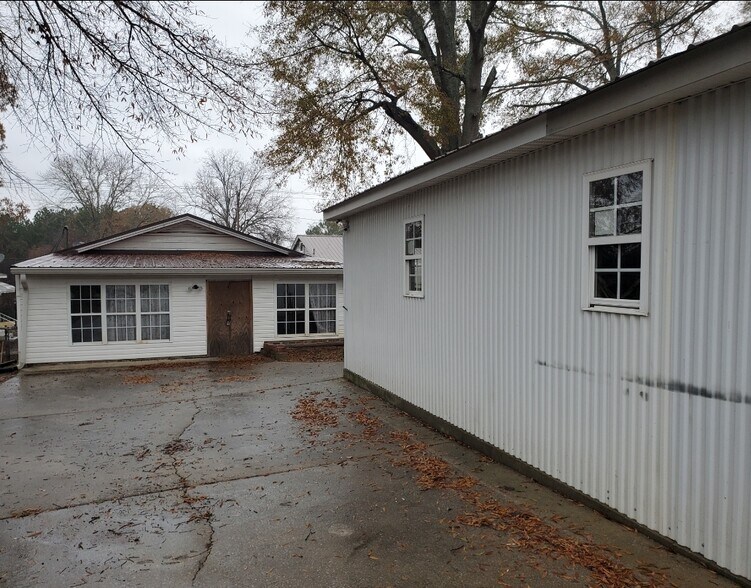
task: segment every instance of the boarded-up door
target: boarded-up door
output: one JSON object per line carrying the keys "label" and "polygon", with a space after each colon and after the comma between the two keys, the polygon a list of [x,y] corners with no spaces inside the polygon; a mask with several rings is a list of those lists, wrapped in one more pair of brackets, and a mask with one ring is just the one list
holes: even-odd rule
{"label": "boarded-up door", "polygon": [[251,287],[249,281],[209,281],[207,285],[207,320],[208,354],[212,356],[230,356],[251,354],[253,350],[252,339],[252,318]]}

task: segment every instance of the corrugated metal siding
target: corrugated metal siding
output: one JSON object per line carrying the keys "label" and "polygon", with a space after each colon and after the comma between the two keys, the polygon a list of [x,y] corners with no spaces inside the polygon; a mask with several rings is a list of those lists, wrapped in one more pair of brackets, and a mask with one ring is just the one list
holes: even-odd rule
{"label": "corrugated metal siding", "polygon": [[[739,574],[751,579],[751,248],[751,139],[751,91],[745,82],[636,116],[623,122],[472,173],[352,217],[345,241],[346,368],[472,433]],[[649,317],[582,311],[582,174],[645,159],[654,159]],[[403,219],[425,214],[424,300],[403,297]]]}
{"label": "corrugated metal siding", "polygon": [[298,235],[296,239],[295,250],[305,253],[306,255],[321,259],[331,260],[343,262],[343,237],[339,235]]}
{"label": "corrugated metal siding", "polygon": [[[254,277],[252,282],[253,296],[253,328],[254,352],[259,352],[262,348],[265,341],[279,341],[304,339],[306,335],[277,335],[276,311],[277,312],[276,286],[278,282],[289,283],[337,283],[337,330],[336,337],[344,337],[344,321],[343,312],[344,297],[342,276],[321,275],[317,277],[308,275],[303,276],[285,275]],[[322,338],[322,335],[315,335],[310,338]]]}
{"label": "corrugated metal siding", "polygon": [[[205,289],[195,291],[188,289],[194,284],[205,285],[202,281],[191,278],[156,279],[152,277],[121,279],[94,279],[90,276],[82,277],[54,277],[28,276],[28,288],[23,295],[23,313],[26,320],[20,325],[21,343],[26,351],[25,362],[31,364],[84,361],[152,358],[206,355],[206,326]],[[171,341],[137,342],[123,342],[103,344],[73,344],[71,340],[69,310],[69,285],[74,284],[93,284],[143,284],[166,283],[170,284],[171,326]]]}

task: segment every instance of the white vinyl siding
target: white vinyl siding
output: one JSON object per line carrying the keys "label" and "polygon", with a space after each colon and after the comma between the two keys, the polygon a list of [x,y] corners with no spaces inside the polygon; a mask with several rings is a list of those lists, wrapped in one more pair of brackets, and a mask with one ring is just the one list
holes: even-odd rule
{"label": "white vinyl siding", "polygon": [[149,251],[153,252],[168,251],[214,251],[237,252],[259,252],[270,251],[263,247],[231,235],[216,232],[189,222],[184,222],[156,231],[136,236],[101,247],[105,251]]}
{"label": "white vinyl siding", "polygon": [[[743,82],[646,112],[503,163],[494,164],[349,217],[345,241],[346,368],[526,462],[744,577],[751,578],[751,298],[751,200],[751,83]],[[587,172],[652,159],[649,310],[648,316],[582,311],[582,178]],[[430,270],[425,277],[426,298],[418,305],[403,296],[403,219],[423,213],[430,222]]]}
{"label": "white vinyl siding", "polygon": [[[338,338],[344,336],[344,330],[343,287],[343,281],[342,276],[330,275],[292,275],[256,276],[252,280],[253,296],[253,346],[254,352],[259,352],[265,341],[279,341],[309,338]],[[302,284],[336,284],[336,307],[335,312],[336,324],[335,333],[324,333],[277,335],[277,287],[279,283]]]}
{"label": "white vinyl siding", "polygon": [[[27,280],[28,289],[23,291],[22,304],[25,317],[25,339],[22,343],[25,351],[25,363],[30,364],[84,361],[193,356],[206,355],[206,316],[204,282],[195,278],[172,278],[167,281],[170,285],[172,322],[171,329],[171,340],[165,341],[124,342],[115,344],[89,343],[74,344],[71,340],[70,286],[81,284],[135,285],[154,284],[156,278],[147,276],[122,279],[79,277],[59,277],[28,275]],[[202,290],[190,290],[193,284],[201,284]]]}

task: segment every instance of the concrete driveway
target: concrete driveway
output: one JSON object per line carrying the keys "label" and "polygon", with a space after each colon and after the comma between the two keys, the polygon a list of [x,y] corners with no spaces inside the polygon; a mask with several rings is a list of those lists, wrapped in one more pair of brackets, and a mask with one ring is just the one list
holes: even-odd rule
{"label": "concrete driveway", "polygon": [[20,375],[0,384],[0,584],[11,586],[83,586],[88,584],[142,586],[449,586],[676,585],[683,586],[732,585],[713,573],[475,453],[438,434],[341,379],[341,363],[280,363],[256,358],[247,362],[199,363]]}

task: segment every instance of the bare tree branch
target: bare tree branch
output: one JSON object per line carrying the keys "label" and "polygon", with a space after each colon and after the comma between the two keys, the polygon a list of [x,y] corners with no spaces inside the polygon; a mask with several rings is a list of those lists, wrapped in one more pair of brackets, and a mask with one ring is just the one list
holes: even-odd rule
{"label": "bare tree branch", "polygon": [[281,243],[289,240],[291,229],[291,211],[286,197],[280,190],[281,185],[277,174],[257,155],[247,161],[241,159],[237,153],[232,151],[210,152],[197,173],[195,181],[186,187],[187,200],[185,204],[196,209],[218,224],[242,232],[257,236],[275,243]]}

